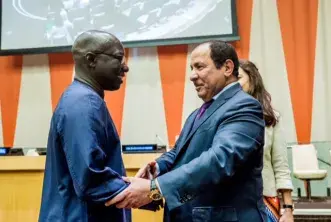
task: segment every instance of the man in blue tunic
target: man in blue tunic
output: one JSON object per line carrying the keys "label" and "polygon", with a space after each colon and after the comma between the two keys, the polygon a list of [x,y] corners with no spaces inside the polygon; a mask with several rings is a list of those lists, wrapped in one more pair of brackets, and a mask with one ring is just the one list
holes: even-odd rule
{"label": "man in blue tunic", "polygon": [[118,90],[129,67],[125,63],[123,44],[116,37],[108,33],[99,31],[87,31],[78,36],[73,45],[72,50],[75,66],[75,78],[73,82],[64,92],[54,112],[51,122],[47,148],[47,153],[41,207],[39,218],[39,222],[88,222],[131,221],[131,211],[112,207],[108,208],[103,204],[108,200],[110,200],[129,186],[122,178],[125,174],[121,153],[119,136],[104,101],[104,90]]}

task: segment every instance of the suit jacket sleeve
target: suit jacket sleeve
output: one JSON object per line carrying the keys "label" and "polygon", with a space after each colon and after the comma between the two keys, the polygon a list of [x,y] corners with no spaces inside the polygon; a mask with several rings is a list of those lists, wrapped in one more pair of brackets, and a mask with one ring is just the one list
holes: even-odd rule
{"label": "suit jacket sleeve", "polygon": [[68,110],[64,111],[58,128],[62,137],[63,149],[69,170],[72,178],[74,189],[78,197],[84,200],[103,203],[115,196],[127,187],[127,184],[122,180],[121,176],[112,169],[106,166],[106,155],[103,147],[107,138],[104,124],[104,120],[101,119],[103,110],[101,104],[94,105],[92,99],[84,98],[77,103],[72,105]]}
{"label": "suit jacket sleeve", "polygon": [[159,172],[158,176],[163,174],[167,172],[171,169],[173,164],[176,157],[176,148],[177,146],[175,144],[174,148],[169,151],[165,153],[155,161],[157,162],[159,168]]}
{"label": "suit jacket sleeve", "polygon": [[[157,163],[159,167],[159,172],[158,176],[166,173],[171,169],[176,158],[177,152],[177,148],[178,144],[182,138],[183,130],[182,130],[181,134],[176,142],[176,143],[173,149],[165,153],[160,157],[156,160]],[[187,120],[191,118],[196,114],[196,111],[195,111],[190,114],[190,115],[187,119]],[[190,121],[186,121],[184,125],[184,130],[186,126],[187,128],[187,123]]]}
{"label": "suit jacket sleeve", "polygon": [[237,169],[245,163],[252,153],[259,149],[263,148],[264,140],[264,123],[260,104],[256,100],[250,99],[241,104],[239,104],[226,114],[227,117],[219,125],[210,148],[199,156],[188,163],[159,177],[158,178],[159,185],[166,200],[169,210],[171,210],[184,204],[182,197],[190,197],[194,198],[194,196],[210,186],[219,184],[235,175]]}

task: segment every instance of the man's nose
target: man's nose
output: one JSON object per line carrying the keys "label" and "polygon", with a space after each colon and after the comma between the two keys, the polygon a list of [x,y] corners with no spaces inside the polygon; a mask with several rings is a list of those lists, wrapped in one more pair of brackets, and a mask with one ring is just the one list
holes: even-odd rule
{"label": "man's nose", "polygon": [[198,76],[196,72],[194,71],[192,71],[190,76],[190,80],[193,81],[199,78],[198,77]]}

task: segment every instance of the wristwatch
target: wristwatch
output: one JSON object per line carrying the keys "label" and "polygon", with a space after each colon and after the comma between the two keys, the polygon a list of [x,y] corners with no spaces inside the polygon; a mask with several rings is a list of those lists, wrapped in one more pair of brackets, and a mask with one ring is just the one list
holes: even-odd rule
{"label": "wristwatch", "polygon": [[158,188],[156,184],[155,179],[152,179],[151,182],[150,189],[149,198],[150,198],[154,201],[158,201],[162,199],[163,198],[161,193]]}
{"label": "wristwatch", "polygon": [[292,210],[293,212],[294,208],[294,204],[290,205],[286,204],[283,204],[283,208],[286,209],[287,208]]}

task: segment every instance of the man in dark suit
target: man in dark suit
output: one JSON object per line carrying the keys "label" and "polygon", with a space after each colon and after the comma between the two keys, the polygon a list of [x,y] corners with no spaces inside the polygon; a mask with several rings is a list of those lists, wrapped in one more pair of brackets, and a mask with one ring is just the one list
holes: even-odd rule
{"label": "man in dark suit", "polygon": [[107,208],[104,204],[129,186],[122,178],[125,174],[121,153],[120,140],[104,100],[104,90],[118,90],[123,82],[122,78],[128,70],[124,56],[124,49],[120,41],[114,36],[108,33],[99,31],[87,31],[80,35],[73,44],[72,50],[75,63],[75,78],[73,82],[64,92],[54,112],[51,123],[47,147],[47,154],[41,207],[39,219],[40,222],[102,222],[111,221],[128,222],[132,220],[130,211],[113,207]]}
{"label": "man in dark suit", "polygon": [[188,118],[174,148],[146,166],[139,171],[136,178],[128,179],[132,182],[128,189],[124,191],[107,204],[112,204],[117,201],[116,207],[140,207],[136,199],[144,198],[143,188],[139,189],[130,189],[130,186],[137,187],[143,183],[141,178],[146,178],[151,173],[156,173],[158,178],[151,180],[150,197],[154,200],[159,200],[163,196],[166,202],[164,220],[174,222],[239,221],[243,222],[252,221],[257,222],[266,221],[266,214],[264,210],[262,191],[262,178],[261,174],[263,161],[264,129],[264,124],[261,106],[257,100],[245,93],[237,82],[239,61],[235,50],[231,45],[221,41],[212,41],[196,46],[191,55],[191,80],[194,84],[198,95],[204,102],[201,108],[194,111]]}

